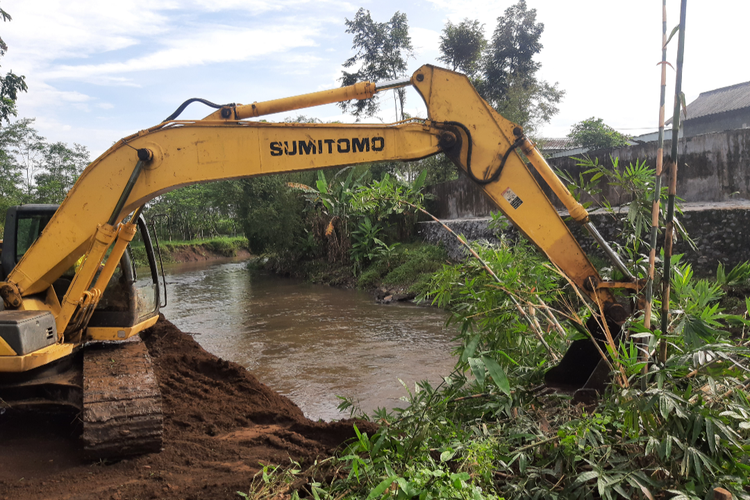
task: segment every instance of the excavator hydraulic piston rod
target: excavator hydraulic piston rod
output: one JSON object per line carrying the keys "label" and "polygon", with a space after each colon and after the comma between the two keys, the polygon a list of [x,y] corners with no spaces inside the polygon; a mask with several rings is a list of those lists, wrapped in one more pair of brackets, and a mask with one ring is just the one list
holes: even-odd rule
{"label": "excavator hydraulic piston rod", "polygon": [[205,120],[219,119],[224,120],[239,120],[322,105],[358,99],[359,100],[370,98],[377,92],[405,87],[411,85],[411,78],[403,78],[374,83],[370,82],[360,82],[350,86],[316,92],[285,98],[253,103],[248,105],[236,105],[232,113],[232,107],[224,107],[208,116]]}
{"label": "excavator hydraulic piston rod", "polygon": [[144,148],[138,151],[139,160],[136,165],[112,213],[108,222],[109,225],[114,226],[115,225],[124,206],[133,189],[143,167],[146,161],[139,158],[142,156],[141,150],[146,152],[149,154],[143,154],[144,157],[154,157],[150,150]]}
{"label": "excavator hydraulic piston rod", "polygon": [[372,97],[376,91],[376,85],[371,82],[360,82],[350,86],[316,92],[285,98],[253,103],[248,105],[237,105],[232,113],[224,113],[225,107],[208,116],[203,120],[239,120],[322,105],[356,99],[366,99]]}
{"label": "excavator hydraulic piston rod", "polygon": [[402,88],[411,85],[411,78],[403,78],[401,79],[397,79],[380,82],[375,83],[376,88],[376,92],[379,92],[394,89]]}
{"label": "excavator hydraulic piston rod", "polygon": [[583,225],[590,234],[597,242],[613,264],[615,265],[620,272],[630,280],[635,280],[635,278],[616,252],[612,249],[608,243],[602,236],[591,222],[587,222]]}

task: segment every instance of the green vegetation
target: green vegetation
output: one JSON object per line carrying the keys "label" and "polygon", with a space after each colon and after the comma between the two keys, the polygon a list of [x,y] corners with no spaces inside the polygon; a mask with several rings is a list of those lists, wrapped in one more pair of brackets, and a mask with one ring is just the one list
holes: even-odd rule
{"label": "green vegetation", "polygon": [[44,137],[40,136],[34,127],[34,119],[21,119],[0,128],[0,225],[4,224],[6,211],[9,206],[29,203],[60,204],[90,160],[88,150],[83,146],[75,144],[71,147],[63,143],[48,143]]}
{"label": "green vegetation", "polygon": [[[388,22],[377,22],[373,20],[368,9],[360,8],[352,20],[345,19],[346,33],[353,35],[352,48],[356,50],[355,54],[344,62],[343,67],[347,69],[358,68],[355,72],[342,71],[342,87],[363,81],[386,81],[405,76],[409,58],[413,57],[413,49],[408,29],[407,15],[397,11]],[[364,116],[374,116],[379,108],[378,96],[372,98],[339,103],[343,112],[348,110],[358,119]],[[397,104],[396,115],[404,120],[405,91],[397,88],[394,92]]]}
{"label": "green vegetation", "polygon": [[[477,259],[443,267],[432,279],[424,298],[451,311],[451,322],[460,326],[455,370],[436,388],[424,381],[407,394],[408,407],[388,412],[382,409],[370,417],[383,425],[373,437],[363,434],[338,456],[310,469],[267,469],[257,480],[270,496],[284,488],[295,498],[572,498],[661,498],[694,499],[710,498],[713,487],[722,486],[741,499],[750,498],[750,405],[746,393],[748,382],[747,300],[733,314],[722,310],[722,301],[738,286],[750,286],[750,265],[744,264],[730,271],[721,268],[715,282],[694,279],[690,265],[680,263],[673,284],[673,314],[669,332],[645,332],[640,318],[633,318],[625,325],[630,338],[611,356],[614,374],[607,394],[592,404],[575,404],[565,395],[540,389],[544,373],[566,349],[571,339],[579,337],[591,312],[567,284],[529,244],[503,242],[497,247],[472,247],[503,283],[492,278]],[[662,337],[669,341],[669,356],[665,364],[652,365],[648,376],[644,376],[636,342],[643,339],[651,353]],[[351,401],[344,400],[340,408],[357,413]]]}
{"label": "green vegetation", "polygon": [[575,144],[580,147],[595,149],[613,148],[627,145],[630,137],[620,133],[611,127],[605,124],[601,118],[592,117],[575,124],[571,127],[571,131],[567,136],[575,141]]}
{"label": "green vegetation", "polygon": [[312,282],[369,289],[384,284],[409,292],[414,285],[415,291],[439,265],[434,262],[447,258],[443,250],[429,245],[409,244],[416,218],[414,211],[398,202],[407,200],[420,206],[423,201],[421,186],[424,174],[412,185],[385,175],[382,180],[364,184],[354,179],[354,169],[343,169],[328,180],[323,172],[319,172],[316,187],[291,182],[289,187],[302,193],[307,204],[304,214],[304,234],[308,237],[296,239],[296,244],[272,255],[266,266],[277,272],[304,278]]}
{"label": "green vegetation", "polygon": [[548,122],[558,111],[558,106],[565,94],[564,90],[559,89],[557,83],[552,84],[539,78],[538,73],[542,65],[533,58],[542,51],[541,36],[544,30],[544,24],[536,21],[536,9],[528,9],[525,0],[521,0],[507,8],[502,16],[497,19],[497,24],[490,41],[483,54],[481,75],[475,79],[475,85],[482,96],[496,110],[506,118],[525,127],[527,135],[531,135],[543,124]]}
{"label": "green vegetation", "polygon": [[[605,354],[611,369],[611,382],[602,398],[584,403],[574,403],[570,396],[544,389],[543,374],[558,361],[573,340],[588,337],[586,323],[594,313],[590,304],[528,243],[502,240],[497,247],[471,246],[478,258],[455,264],[444,263],[428,282],[418,286],[425,301],[448,310],[459,332],[455,368],[437,387],[423,381],[406,394],[407,407],[363,416],[352,401],[343,399],[340,408],[382,424],[376,435],[362,434],[338,456],[309,468],[267,468],[255,484],[270,497],[283,490],[293,498],[468,498],[576,498],[709,499],[715,487],[727,488],[737,499],[750,499],[750,402],[747,398],[750,367],[748,352],[750,262],[729,270],[719,267],[715,280],[696,279],[691,267],[675,255],[668,330],[646,330],[641,313],[630,318],[623,327],[625,341]],[[623,219],[623,247],[635,275],[644,276],[643,256],[648,250],[641,237],[645,232],[648,192],[653,171],[640,162],[612,172],[592,163],[575,190],[598,189],[603,181],[631,198],[631,208]],[[360,282],[370,284],[418,265],[419,259],[401,264],[400,257],[411,248],[401,245],[372,259],[359,276]],[[371,189],[364,198],[379,208],[400,198],[390,190]],[[655,358],[658,344],[665,340],[669,349],[664,363]],[[418,253],[435,265],[437,255],[421,248]],[[361,233],[374,239],[381,235],[366,224]]]}
{"label": "green vegetation", "polygon": [[359,275],[357,282],[358,287],[364,289],[370,289],[380,285],[398,288],[409,294],[419,294],[425,292],[429,281],[434,273],[439,270],[448,259],[447,255],[441,247],[418,243],[400,245],[392,254],[383,254],[374,259],[366,270]]}
{"label": "green vegetation", "polygon": [[[424,198],[422,191],[427,172],[423,172],[411,183],[385,173],[380,179],[372,179],[372,173],[366,170],[356,178],[356,169],[347,167],[328,176],[320,170],[313,185],[288,182],[286,195],[298,195],[298,202],[304,204],[304,210],[288,215],[300,224],[299,235],[291,245],[281,246],[269,260],[269,266],[278,273],[303,277],[314,282],[324,282],[337,285],[358,285],[365,288],[375,285],[397,268],[419,259],[420,252],[401,246],[413,236],[417,210],[423,206]],[[418,264],[412,264],[413,270],[409,273],[402,271],[402,285],[418,280]]]}

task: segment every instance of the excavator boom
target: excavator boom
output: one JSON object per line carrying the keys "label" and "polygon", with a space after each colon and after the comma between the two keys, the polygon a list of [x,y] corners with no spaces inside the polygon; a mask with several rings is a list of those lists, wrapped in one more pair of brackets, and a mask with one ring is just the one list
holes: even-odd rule
{"label": "excavator boom", "polygon": [[[3,318],[11,318],[9,327],[0,327],[0,375],[41,369],[73,354],[87,341],[120,340],[131,337],[155,322],[154,314],[125,327],[92,328],[89,324],[115,268],[136,231],[135,222],[148,200],[183,186],[212,181],[386,161],[412,161],[443,152],[479,186],[499,208],[550,260],[603,311],[607,323],[615,327],[625,319],[624,311],[611,294],[612,284],[605,284],[532,174],[532,168],[560,199],[574,219],[588,227],[588,215],[552,171],[519,126],[502,117],[478,95],[466,76],[425,64],[410,79],[379,84],[364,82],[353,86],[260,103],[224,106],[202,120],[180,121],[174,115],[162,123],[118,141],[86,169],[39,236],[0,284],[0,292],[7,310],[0,312]],[[413,86],[424,100],[429,116],[388,125],[268,123],[247,118],[345,100],[370,98],[375,92],[407,85]],[[34,319],[54,323],[40,349],[17,352],[3,339],[3,335],[30,340],[34,331],[20,330],[29,313]],[[562,372],[572,371],[584,382],[594,367],[580,369],[578,358],[562,362]],[[77,270],[63,296],[59,292],[60,278],[76,264]],[[548,382],[560,378],[552,369]],[[151,420],[144,428],[154,429]]]}
{"label": "excavator boom", "polygon": [[[87,251],[98,227],[107,222],[137,163],[137,150],[147,150],[151,155],[116,218],[118,222],[156,196],[189,184],[244,177],[383,161],[416,160],[444,151],[471,177],[485,182],[482,187],[508,218],[522,231],[567,275],[589,295],[597,294],[603,302],[613,301],[607,290],[592,291],[586,280],[600,281],[597,273],[518,153],[522,150],[578,220],[584,221],[587,213],[570,195],[528,140],[513,148],[522,136],[519,127],[500,116],[478,95],[465,75],[427,65],[421,68],[412,76],[411,83],[424,99],[428,112],[427,119],[389,125],[268,123],[237,120],[234,115],[252,115],[247,109],[277,111],[322,102],[331,102],[328,95],[308,99],[290,98],[286,106],[279,99],[272,107],[261,103],[233,108],[221,119],[222,109],[200,121],[168,121],[123,139],[88,166],[42,234],[6,279],[24,297],[42,292]],[[341,95],[368,95],[349,92]]]}

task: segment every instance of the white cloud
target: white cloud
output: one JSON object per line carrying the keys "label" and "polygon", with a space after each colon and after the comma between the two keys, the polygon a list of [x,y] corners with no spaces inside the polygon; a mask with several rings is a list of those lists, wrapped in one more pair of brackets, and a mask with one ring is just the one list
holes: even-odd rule
{"label": "white cloud", "polygon": [[64,57],[75,58],[86,58],[93,54],[126,48],[138,44],[138,36],[157,36],[165,31],[168,24],[167,18],[158,13],[163,4],[158,1],[143,1],[123,0],[116,3],[91,1],[62,2],[57,0],[34,0],[15,5],[12,10],[13,21],[4,26],[7,41],[11,48],[8,58],[19,56],[29,59],[30,66],[35,67],[40,63]]}
{"label": "white cloud", "polygon": [[[45,83],[44,81],[37,78],[29,78],[28,83],[29,87],[34,90],[35,104],[40,107],[51,107],[60,102],[73,103],[83,103],[91,101],[93,97],[78,91],[61,91]],[[26,100],[24,97],[23,93],[19,99],[22,105]]]}
{"label": "white cloud", "polygon": [[[359,5],[372,9],[374,18],[386,21],[397,9],[408,15],[416,58],[409,61],[411,70],[438,57],[439,34],[446,20],[480,19],[489,39],[497,17],[518,0],[429,0],[340,3],[333,0],[124,0],[109,3],[99,0],[12,0],[5,6],[14,20],[3,24],[3,38],[11,48],[1,62],[3,69],[27,75],[30,92],[19,97],[19,116],[39,117],[38,126],[53,140],[84,142],[93,150],[104,150],[115,140],[164,117],[186,98],[197,95],[216,102],[263,100],[340,86],[341,64],[350,54],[351,36],[344,33],[344,17],[352,18]],[[648,0],[635,0],[626,4],[588,0],[527,0],[529,8],[537,9],[537,20],[544,23],[541,78],[558,83],[567,93],[559,114],[543,132],[547,135],[565,135],[573,122],[597,115],[616,128],[644,127],[656,119],[661,8]],[[707,2],[689,5],[684,89],[690,101],[700,92],[749,80],[741,55],[743,24],[750,14],[750,2],[733,4],[731,16]],[[321,118],[348,121],[334,105],[304,114],[321,113]],[[382,96],[382,118],[385,123],[394,120],[393,101]],[[679,1],[668,0],[669,27],[676,25]],[[406,111],[417,115],[420,99],[409,94]],[[91,123],[106,124],[111,128],[95,129]],[[674,72],[669,70],[669,82],[674,82]]]}
{"label": "white cloud", "polygon": [[411,27],[409,31],[412,41],[412,45],[414,48],[415,56],[418,61],[423,61],[434,58],[438,53],[438,49],[440,41],[440,33],[434,30],[416,27]]}
{"label": "white cloud", "polygon": [[278,26],[270,33],[266,30],[251,30],[225,26],[212,26],[189,34],[165,40],[163,46],[150,53],[122,61],[109,62],[98,64],[64,65],[54,67],[42,74],[46,79],[71,79],[86,80],[96,77],[116,75],[155,70],[165,70],[183,67],[216,63],[245,61],[251,59],[300,47],[308,47],[314,45],[315,29],[292,26]]}
{"label": "white cloud", "polygon": [[191,2],[181,2],[184,8],[186,3],[189,3],[195,8],[213,12],[229,10],[243,10],[259,14],[271,11],[286,11],[292,9],[298,9],[302,8],[320,10],[338,10],[349,11],[356,10],[355,5],[348,2],[342,2],[335,0],[274,0],[270,1],[256,0],[211,0],[205,1],[199,0],[195,0]]}
{"label": "white cloud", "polygon": [[[65,59],[67,66],[79,66],[78,61],[106,58],[121,61],[123,56],[115,52],[136,49],[142,54],[129,56],[132,63],[163,64],[176,55],[178,61],[165,67],[180,67],[188,61],[184,54],[189,50],[198,55],[196,65],[214,61],[245,60],[251,55],[257,56],[286,50],[299,44],[311,45],[303,38],[319,34],[318,25],[341,21],[341,17],[331,16],[331,11],[352,8],[349,4],[330,1],[294,0],[288,1],[218,0],[207,1],[121,0],[114,2],[91,0],[64,2],[57,0],[33,0],[9,7],[14,20],[4,25],[3,37],[11,48],[3,62],[23,74],[45,70]],[[96,67],[108,72],[117,70],[116,63],[97,62],[82,65],[85,70]],[[269,12],[285,14],[281,22],[276,21],[271,25],[264,23],[262,16]],[[205,57],[209,51],[233,54],[228,57]],[[246,29],[253,33],[242,36],[237,33]],[[142,53],[154,49],[157,53],[147,56]],[[223,22],[216,23],[216,12]],[[304,14],[294,9],[309,9]]]}

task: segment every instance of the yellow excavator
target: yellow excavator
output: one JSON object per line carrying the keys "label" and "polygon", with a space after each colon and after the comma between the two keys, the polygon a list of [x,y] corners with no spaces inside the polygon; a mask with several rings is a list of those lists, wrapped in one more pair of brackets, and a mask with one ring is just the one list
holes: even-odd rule
{"label": "yellow excavator", "polygon": [[[153,248],[141,213],[148,200],[182,186],[210,181],[384,161],[411,161],[443,152],[492,199],[501,211],[596,305],[615,335],[629,311],[615,300],[612,288],[634,289],[637,285],[617,256],[588,221],[587,211],[574,199],[518,125],[503,118],[479,96],[466,76],[426,64],[407,79],[378,83],[365,82],[346,87],[265,102],[224,105],[202,120],[177,120],[188,101],[162,123],[118,141],[84,171],[59,208],[34,204],[10,209],[7,216],[2,254],[0,337],[0,404],[14,407],[45,404],[67,404],[82,411],[84,448],[91,457],[118,457],[160,450],[162,423],[160,397],[148,355],[137,334],[156,323],[161,299]],[[426,104],[428,117],[389,124],[319,124],[271,123],[247,119],[275,113],[354,99],[368,99],[378,92],[410,85],[416,89]],[[600,389],[607,374],[594,341],[575,341],[561,363],[546,374],[547,385],[565,389]],[[603,281],[532,174],[532,168],[563,203],[572,218],[585,226],[627,278],[622,282]],[[139,229],[145,243],[151,271],[145,279],[137,279],[127,246]],[[588,326],[596,339],[602,339],[602,321],[590,321]]]}

